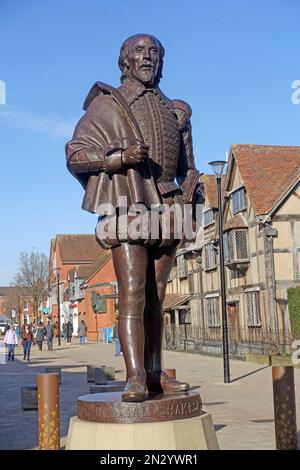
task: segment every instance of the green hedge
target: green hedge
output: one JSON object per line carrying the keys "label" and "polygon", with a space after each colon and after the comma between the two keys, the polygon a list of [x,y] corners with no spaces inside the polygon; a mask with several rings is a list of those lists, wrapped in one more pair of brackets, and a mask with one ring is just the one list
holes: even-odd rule
{"label": "green hedge", "polygon": [[300,287],[295,287],[297,288],[289,288],[288,291],[288,304],[290,316],[291,323],[291,327],[293,331],[300,333]]}

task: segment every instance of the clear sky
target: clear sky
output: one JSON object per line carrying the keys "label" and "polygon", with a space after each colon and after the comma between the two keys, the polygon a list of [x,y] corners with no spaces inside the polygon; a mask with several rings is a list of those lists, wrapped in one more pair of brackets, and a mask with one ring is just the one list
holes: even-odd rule
{"label": "clear sky", "polygon": [[161,88],[168,97],[182,99],[190,103],[193,109],[192,119],[194,146],[197,164],[200,171],[208,171],[207,162],[213,159],[223,159],[232,143],[300,145],[300,106],[292,103],[292,82],[300,78],[299,60],[300,26],[300,0],[70,0],[0,0],[0,79],[6,84],[6,104],[0,104],[0,153],[1,157],[0,208],[0,285],[9,285],[18,267],[18,258],[21,251],[30,251],[33,247],[48,254],[51,239],[58,233],[93,233],[97,217],[81,210],[83,191],[80,184],[66,171],[64,145],[72,135],[74,125],[82,114],[83,101],[92,84],[97,80],[118,86],[120,73],[117,64],[120,45],[128,36],[138,33],[149,33],[158,37],[166,49],[164,73]]}

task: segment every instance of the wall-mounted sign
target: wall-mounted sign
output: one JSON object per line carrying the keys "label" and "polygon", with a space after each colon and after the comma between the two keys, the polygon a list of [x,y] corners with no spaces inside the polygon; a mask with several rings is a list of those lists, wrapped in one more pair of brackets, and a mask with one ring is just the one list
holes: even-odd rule
{"label": "wall-mounted sign", "polygon": [[92,297],[91,302],[92,300],[92,306],[95,313],[106,313],[107,309],[106,308],[106,299],[96,292],[94,290],[92,293]]}

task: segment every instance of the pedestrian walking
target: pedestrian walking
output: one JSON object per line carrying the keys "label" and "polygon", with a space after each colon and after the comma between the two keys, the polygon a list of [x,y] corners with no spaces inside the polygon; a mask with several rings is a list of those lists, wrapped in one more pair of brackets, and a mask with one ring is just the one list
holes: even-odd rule
{"label": "pedestrian walking", "polygon": [[31,346],[34,342],[34,336],[31,328],[30,325],[28,325],[27,321],[25,321],[21,329],[21,334],[23,349],[24,355],[23,360],[25,360],[27,356],[27,361],[31,360],[30,359],[30,354]]}
{"label": "pedestrian walking", "polygon": [[10,326],[9,330],[6,331],[4,339],[4,343],[5,345],[8,349],[8,361],[14,361],[14,353],[15,347],[18,343],[18,338],[15,330],[12,324]]}
{"label": "pedestrian walking", "polygon": [[65,321],[62,327],[63,335],[66,342],[67,340],[67,324]]}
{"label": "pedestrian walking", "polygon": [[67,344],[69,344],[70,346],[71,343],[73,331],[73,327],[70,321],[68,321],[67,324],[66,333],[67,331]]}
{"label": "pedestrian walking", "polygon": [[80,345],[84,345],[85,343],[86,338],[87,328],[86,324],[84,320],[81,320],[81,321],[78,328],[78,334],[80,338]]}
{"label": "pedestrian walking", "polygon": [[39,322],[36,334],[36,341],[38,345],[40,351],[42,351],[42,347],[44,339],[45,339],[45,335],[46,331],[44,327],[42,322]]}
{"label": "pedestrian walking", "polygon": [[49,319],[48,322],[48,323],[45,328],[46,332],[46,338],[47,342],[48,350],[52,350],[53,348],[53,343],[54,331],[54,327],[51,323]]}
{"label": "pedestrian walking", "polygon": [[124,354],[121,352],[121,348],[119,336],[118,329],[118,322],[116,318],[115,324],[113,330],[113,339],[115,343],[115,356],[119,356]]}

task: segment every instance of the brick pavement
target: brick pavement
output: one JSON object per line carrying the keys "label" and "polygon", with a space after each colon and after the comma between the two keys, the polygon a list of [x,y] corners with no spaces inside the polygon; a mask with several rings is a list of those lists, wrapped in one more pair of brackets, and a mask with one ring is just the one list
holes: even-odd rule
{"label": "brick pavement", "polygon": [[[165,367],[176,368],[178,377],[187,381],[192,385],[199,385],[204,410],[212,414],[219,443],[221,449],[275,449],[271,373],[272,368],[234,360],[230,361],[232,383],[223,384],[223,359],[180,352],[164,351]],[[70,417],[76,415],[76,397],[89,392],[89,385],[86,381],[86,364],[94,364],[115,366],[117,371],[116,378],[123,379],[125,372],[123,357],[114,357],[114,344],[91,343],[81,346],[76,342],[68,347],[63,340],[60,350],[56,345],[53,351],[39,351],[36,345],[32,350],[31,362],[23,361],[21,348],[17,349],[16,359],[14,363],[0,364],[0,449],[29,449],[37,446],[37,411],[22,411],[20,400],[20,385],[34,385],[37,373],[44,372],[44,366],[57,365],[62,367],[62,383],[60,390],[61,437],[66,437]],[[298,429],[300,429],[300,369],[295,369],[296,396],[298,415]]]}

